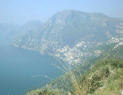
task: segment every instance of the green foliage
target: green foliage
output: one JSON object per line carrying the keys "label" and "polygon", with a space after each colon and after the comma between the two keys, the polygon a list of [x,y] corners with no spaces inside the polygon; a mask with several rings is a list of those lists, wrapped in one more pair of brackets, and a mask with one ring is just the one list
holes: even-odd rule
{"label": "green foliage", "polygon": [[[61,91],[60,94],[65,95],[81,95],[73,93],[78,91],[75,90],[81,90],[81,91],[83,94],[82,95],[92,94],[90,95],[120,95],[122,90],[123,90],[123,61],[122,56],[119,56],[122,52],[117,51],[119,50],[121,50],[121,48],[116,51],[119,53],[116,53],[115,55],[114,51],[109,54],[114,54],[111,56],[104,56],[101,58],[96,59],[92,60],[92,59],[87,62],[86,64],[82,65],[80,65],[73,70],[72,73],[68,72],[64,75],[58,79],[53,81],[47,85],[46,89],[51,89],[51,88],[56,89],[59,91],[57,92]],[[58,94],[59,93],[55,94],[53,90],[52,90],[53,92],[52,93],[47,90],[39,90],[40,93],[36,94],[26,94],[28,95],[60,95]],[[73,83],[73,81],[71,76],[73,76],[73,74],[75,78]],[[78,89],[74,89],[77,88],[74,86],[77,86]],[[114,56],[117,54],[117,57]],[[51,94],[46,94],[46,93],[50,93]]]}
{"label": "green foliage", "polygon": [[56,90],[50,89],[36,89],[38,90],[29,91],[31,92],[27,93],[27,95],[62,95],[62,92],[59,91],[55,89]]}

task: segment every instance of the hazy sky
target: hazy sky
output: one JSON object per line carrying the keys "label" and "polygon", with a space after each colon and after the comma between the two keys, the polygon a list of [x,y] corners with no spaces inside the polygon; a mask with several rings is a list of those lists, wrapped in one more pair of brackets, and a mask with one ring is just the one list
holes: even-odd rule
{"label": "hazy sky", "polygon": [[44,21],[48,19],[51,16],[58,12],[63,10],[67,10],[72,9],[87,12],[98,12],[103,13],[107,15],[115,17],[119,17],[123,18],[123,0],[0,0],[0,23],[3,23],[22,24],[28,21],[33,20],[39,20]]}

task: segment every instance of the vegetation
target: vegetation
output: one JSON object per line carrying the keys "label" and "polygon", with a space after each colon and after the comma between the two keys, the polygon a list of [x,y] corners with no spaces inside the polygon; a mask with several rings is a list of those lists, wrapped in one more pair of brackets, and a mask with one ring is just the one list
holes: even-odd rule
{"label": "vegetation", "polygon": [[90,68],[90,71],[85,73],[82,77],[80,82],[82,90],[86,93],[84,94],[87,95],[87,93],[89,93],[93,95],[120,95],[121,92],[123,88],[123,81],[122,83],[123,77],[123,60],[112,58],[108,59],[107,57],[107,59],[103,59],[98,61],[95,65],[94,64],[91,70]]}
{"label": "vegetation", "polygon": [[107,56],[99,57],[98,59],[94,59],[87,62],[86,64],[78,66],[78,67],[72,70],[71,70],[64,75],[62,76],[58,79],[53,81],[45,87],[44,88],[45,90],[40,89],[29,92],[27,95],[121,95],[121,93],[123,89],[123,70],[122,47],[120,47],[110,52]]}
{"label": "vegetation", "polygon": [[46,89],[36,89],[38,90],[34,90],[26,94],[29,95],[62,95],[58,90],[54,90]]}
{"label": "vegetation", "polygon": [[[120,94],[123,89],[123,81],[122,83],[123,77],[123,60],[111,58],[109,59],[104,59],[100,60],[88,71],[81,76],[80,77],[79,81],[78,81],[73,72],[69,72],[69,73],[71,77],[66,81],[63,82],[66,82],[66,83],[61,82],[64,81],[62,79],[60,84],[60,82],[57,84],[57,81],[54,85],[59,85],[59,90],[57,91],[61,91],[60,86],[63,86],[62,90],[63,89],[65,85],[66,87],[67,88],[71,88],[71,92],[70,89],[68,89],[66,90],[70,90],[68,92],[74,95],[87,95],[89,92],[92,95],[120,95]],[[26,95],[61,95],[57,93],[59,92],[54,91],[42,90],[35,90],[37,91],[32,91]],[[72,85],[68,85],[66,84],[68,80],[69,82],[71,79]],[[36,94],[33,94],[34,93]]]}

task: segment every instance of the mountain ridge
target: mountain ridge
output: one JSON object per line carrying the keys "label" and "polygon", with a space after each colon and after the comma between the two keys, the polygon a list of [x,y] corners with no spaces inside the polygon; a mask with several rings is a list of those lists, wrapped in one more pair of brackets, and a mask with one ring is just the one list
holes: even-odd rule
{"label": "mountain ridge", "polygon": [[[58,51],[62,49],[64,50],[65,48],[65,52],[68,52],[67,55],[63,52],[62,54],[63,56],[68,56],[70,55],[72,59],[75,59],[72,63],[76,61],[75,56],[71,56],[73,52],[79,52],[77,51],[76,50],[76,46],[78,49],[78,43],[81,43],[81,45],[84,41],[84,47],[80,46],[82,47],[81,50],[82,52],[87,51],[84,57],[87,56],[91,49],[96,46],[100,44],[102,44],[109,40],[113,37],[118,37],[123,34],[122,32],[123,28],[123,21],[120,19],[109,17],[99,13],[86,13],[78,11],[72,11],[74,10],[70,11],[64,11],[56,13],[55,15],[50,18],[49,19],[48,21],[44,23],[40,29],[38,31],[34,30],[33,29],[32,33],[28,33],[15,41],[14,46],[31,50],[35,50],[40,52],[43,53],[47,53],[50,55],[56,55],[58,58],[58,56],[62,57],[58,54],[62,51],[58,52]],[[61,59],[65,60],[69,61],[70,60],[65,58],[67,57]],[[78,58],[77,63],[79,59],[80,61],[80,58]],[[76,56],[81,57],[83,56],[78,56],[78,55]]]}

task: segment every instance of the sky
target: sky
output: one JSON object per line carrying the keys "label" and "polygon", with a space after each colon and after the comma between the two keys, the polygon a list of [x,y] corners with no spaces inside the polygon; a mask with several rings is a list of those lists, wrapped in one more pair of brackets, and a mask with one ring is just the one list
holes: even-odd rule
{"label": "sky", "polygon": [[56,13],[60,11],[67,10],[76,10],[84,12],[96,12],[103,13],[109,16],[114,17],[118,17],[123,18],[123,0],[0,0],[0,23],[18,24],[23,24],[29,21],[32,21],[39,20],[43,22],[47,20],[48,18],[52,16]]}

